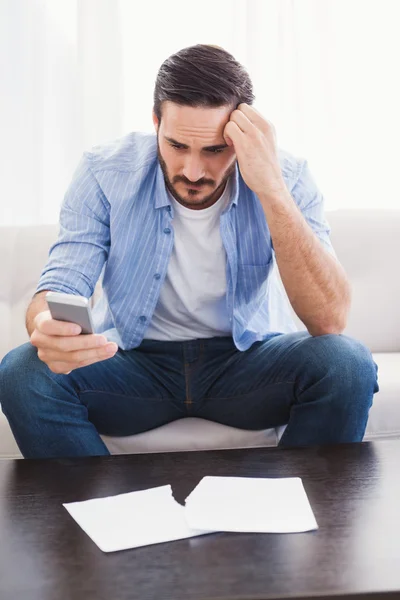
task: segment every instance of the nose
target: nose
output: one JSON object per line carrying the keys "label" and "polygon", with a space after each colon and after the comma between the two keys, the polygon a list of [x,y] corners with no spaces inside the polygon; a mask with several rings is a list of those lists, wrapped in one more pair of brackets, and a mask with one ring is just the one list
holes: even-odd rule
{"label": "nose", "polygon": [[205,174],[203,166],[200,160],[193,157],[188,157],[185,163],[183,171],[183,175],[190,181],[194,183],[201,179]]}

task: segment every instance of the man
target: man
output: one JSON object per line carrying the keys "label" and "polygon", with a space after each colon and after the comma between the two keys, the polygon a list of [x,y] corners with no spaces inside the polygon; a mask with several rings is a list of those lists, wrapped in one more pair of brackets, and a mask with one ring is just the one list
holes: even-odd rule
{"label": "man", "polygon": [[[279,444],[289,446],[360,441],[363,437],[374,392],[378,391],[377,368],[367,347],[343,334],[350,305],[350,285],[329,241],[329,228],[323,213],[323,199],[314,182],[306,162],[278,149],[273,125],[251,106],[254,98],[248,73],[229,53],[215,46],[198,45],[184,49],[164,61],[155,84],[153,119],[157,135],[131,133],[111,143],[98,146],[83,154],[61,208],[59,238],[52,248],[26,316],[30,342],[8,353],[0,368],[0,402],[24,457],[50,457],[109,454],[99,434],[126,437],[187,416],[196,416],[244,429],[262,429],[288,424]],[[97,334],[80,336],[73,324],[51,320],[44,294],[50,290],[90,297],[104,268],[103,295],[93,310]],[[308,331],[297,333],[275,271],[276,262],[288,299]]]}

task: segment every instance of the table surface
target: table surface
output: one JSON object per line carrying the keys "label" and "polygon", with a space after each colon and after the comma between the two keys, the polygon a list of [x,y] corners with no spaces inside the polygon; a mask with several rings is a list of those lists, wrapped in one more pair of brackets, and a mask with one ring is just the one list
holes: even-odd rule
{"label": "table surface", "polygon": [[[281,598],[354,598],[374,600],[400,597],[400,440],[291,449],[272,448],[41,460],[0,460],[0,599],[59,600],[121,600],[136,598],[143,600],[239,600]],[[171,484],[176,499],[181,503],[205,475],[265,477],[301,477],[319,526],[318,531],[290,534],[218,533],[108,554],[102,553],[69,515],[62,503],[88,499]]]}

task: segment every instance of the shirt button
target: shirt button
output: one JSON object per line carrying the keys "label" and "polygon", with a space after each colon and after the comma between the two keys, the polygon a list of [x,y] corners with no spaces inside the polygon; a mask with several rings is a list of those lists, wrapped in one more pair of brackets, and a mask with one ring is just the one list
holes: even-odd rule
{"label": "shirt button", "polygon": [[171,206],[169,205],[168,204],[167,209],[170,213],[171,211]]}
{"label": "shirt button", "polygon": [[169,228],[165,228],[164,231],[165,234],[169,234],[171,233],[171,229]]}
{"label": "shirt button", "polygon": [[148,320],[147,319],[146,317],[142,315],[142,316],[139,317],[139,320],[143,323],[144,323]]}
{"label": "shirt button", "polygon": [[154,278],[157,280],[158,280],[162,277],[161,276],[159,273],[155,273],[157,274],[154,274]]}

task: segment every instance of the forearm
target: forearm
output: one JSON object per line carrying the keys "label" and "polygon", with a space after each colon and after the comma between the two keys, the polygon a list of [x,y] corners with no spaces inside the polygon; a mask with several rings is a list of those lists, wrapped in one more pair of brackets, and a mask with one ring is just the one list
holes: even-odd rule
{"label": "forearm", "polygon": [[40,292],[34,296],[31,302],[28,307],[26,314],[26,328],[28,333],[30,337],[35,327],[33,323],[35,316],[41,312],[48,310],[48,305],[45,296],[47,294],[47,290]]}
{"label": "forearm", "polygon": [[294,311],[306,326],[311,335],[321,335],[329,333],[341,333],[345,327],[351,299],[351,289],[345,273],[341,265],[323,246],[304,218],[289,192],[273,198],[259,198],[267,220],[282,281]]}

